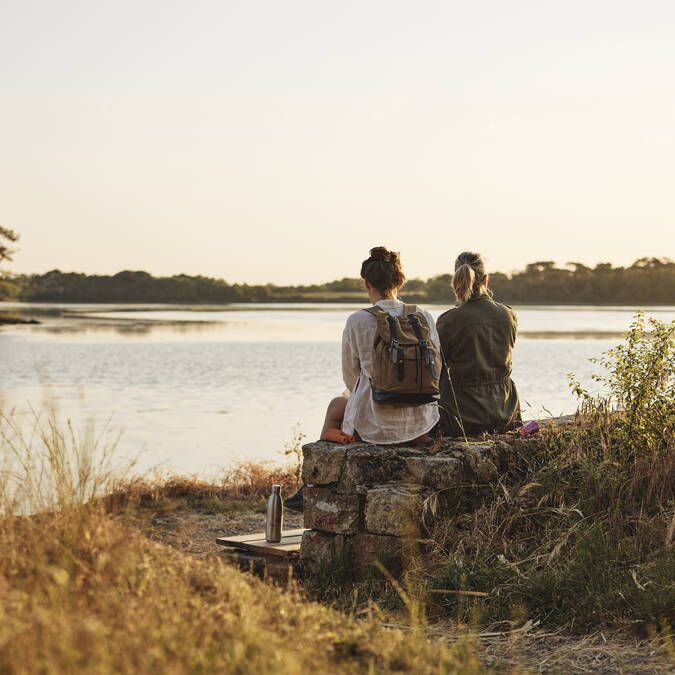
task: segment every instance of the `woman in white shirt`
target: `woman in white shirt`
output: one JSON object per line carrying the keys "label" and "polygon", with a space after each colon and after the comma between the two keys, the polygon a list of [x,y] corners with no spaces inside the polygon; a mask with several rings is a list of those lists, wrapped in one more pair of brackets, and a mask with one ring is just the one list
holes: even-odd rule
{"label": "woman in white shirt", "polygon": [[[377,328],[377,318],[363,309],[348,316],[342,339],[342,365],[343,377],[347,390],[344,395],[330,401],[320,439],[341,443],[361,441],[377,444],[395,444],[422,445],[428,440],[430,432],[440,419],[437,405],[431,403],[414,406],[395,407],[373,401],[371,383],[373,363],[373,349]],[[362,263],[361,274],[371,303],[394,316],[402,316],[405,304],[396,297],[405,280],[401,266],[399,253],[388,251],[384,246],[371,249],[369,258]],[[284,507],[294,510],[303,511],[302,487],[295,495],[284,501]],[[431,316],[422,310],[417,310],[422,312],[429,327],[431,341],[439,351],[439,339],[435,324]]]}
{"label": "woman in white shirt", "polygon": [[[330,402],[321,436],[322,439],[345,443],[359,440],[379,444],[424,443],[428,438],[428,433],[439,421],[439,411],[435,404],[401,407],[388,406],[373,400],[371,388],[373,346],[377,330],[377,318],[367,311],[359,310],[349,316],[343,333],[342,344],[342,370],[347,392]],[[402,316],[405,304],[396,297],[405,280],[401,265],[399,253],[390,251],[383,246],[371,249],[369,258],[362,263],[361,272],[370,301],[393,316]],[[434,321],[428,313],[421,310],[427,321],[432,342],[439,350],[439,340]]]}

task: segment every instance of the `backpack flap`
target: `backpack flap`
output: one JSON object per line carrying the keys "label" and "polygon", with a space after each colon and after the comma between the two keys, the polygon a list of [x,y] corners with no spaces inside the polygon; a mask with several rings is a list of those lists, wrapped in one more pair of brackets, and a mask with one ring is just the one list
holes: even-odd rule
{"label": "backpack flap", "polygon": [[440,357],[435,346],[431,343],[429,327],[425,316],[419,312],[415,306],[405,305],[403,317],[395,317],[376,305],[366,310],[377,319],[377,331],[373,346],[373,370],[371,376],[371,385],[373,400],[395,406],[415,406],[439,400],[438,377]]}

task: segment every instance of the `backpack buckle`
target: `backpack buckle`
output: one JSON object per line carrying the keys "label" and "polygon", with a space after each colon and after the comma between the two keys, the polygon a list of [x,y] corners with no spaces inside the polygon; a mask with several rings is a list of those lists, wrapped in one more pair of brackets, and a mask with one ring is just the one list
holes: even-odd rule
{"label": "backpack buckle", "polygon": [[393,338],[391,342],[391,355],[393,363],[398,363],[399,359],[399,343],[397,339]]}

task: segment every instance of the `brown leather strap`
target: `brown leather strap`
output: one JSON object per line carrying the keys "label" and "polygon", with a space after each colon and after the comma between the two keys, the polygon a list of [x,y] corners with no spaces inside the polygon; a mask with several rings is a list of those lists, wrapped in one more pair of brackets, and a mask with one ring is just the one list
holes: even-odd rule
{"label": "brown leather strap", "polygon": [[367,312],[376,317],[381,313],[386,313],[384,314],[388,313],[380,307],[376,305],[367,308],[363,308],[363,310]]}

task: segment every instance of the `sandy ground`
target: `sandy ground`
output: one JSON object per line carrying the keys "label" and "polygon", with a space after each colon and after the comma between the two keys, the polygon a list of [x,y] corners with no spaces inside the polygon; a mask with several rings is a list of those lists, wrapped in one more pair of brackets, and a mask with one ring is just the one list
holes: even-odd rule
{"label": "sandy ground", "polygon": [[[559,631],[545,631],[529,622],[525,627],[515,631],[505,630],[501,627],[481,632],[475,637],[484,663],[500,672],[562,673],[636,674],[653,674],[675,673],[675,648],[671,645],[671,655],[661,641],[638,639],[625,632],[599,632],[586,636],[569,635]],[[264,507],[262,503],[253,507],[241,505],[229,513],[206,513],[184,507],[147,514],[143,519],[143,527],[152,539],[180,549],[197,557],[221,554],[221,547],[215,543],[216,537],[264,531],[265,522]],[[429,623],[428,632],[430,639],[453,642],[467,634],[466,629],[448,621]],[[287,510],[284,515],[284,529],[303,527],[302,515]],[[383,625],[407,630],[405,623],[392,621]]]}

